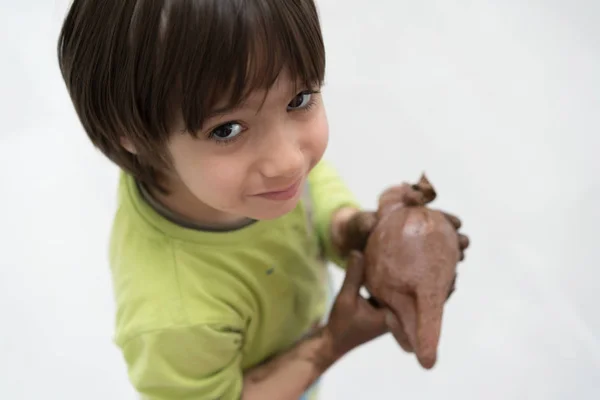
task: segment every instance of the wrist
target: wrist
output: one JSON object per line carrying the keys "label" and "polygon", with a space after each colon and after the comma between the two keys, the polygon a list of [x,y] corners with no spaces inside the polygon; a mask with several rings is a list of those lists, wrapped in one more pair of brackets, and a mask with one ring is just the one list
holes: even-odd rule
{"label": "wrist", "polygon": [[345,352],[341,351],[336,344],[336,341],[334,335],[328,325],[327,325],[322,328],[322,331],[320,335],[321,341],[319,348],[319,352],[324,368],[323,372],[335,363],[344,356]]}
{"label": "wrist", "polygon": [[328,326],[324,325],[316,334],[316,342],[313,348],[313,353],[311,360],[316,369],[319,376],[326,372],[331,366],[340,359],[342,355],[336,352],[334,336]]}

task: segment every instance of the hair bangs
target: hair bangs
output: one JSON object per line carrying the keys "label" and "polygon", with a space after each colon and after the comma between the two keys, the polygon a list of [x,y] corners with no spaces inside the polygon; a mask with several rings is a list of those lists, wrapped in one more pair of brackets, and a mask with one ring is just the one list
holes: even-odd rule
{"label": "hair bangs", "polygon": [[[181,117],[186,131],[194,135],[201,130],[206,119],[218,108],[232,108],[243,103],[250,94],[258,90],[268,91],[284,69],[295,84],[311,89],[323,83],[325,67],[325,53],[317,11],[312,0],[149,0],[105,1],[74,0],[62,26],[57,49],[61,73],[81,123],[93,143],[110,159],[141,182],[160,189],[160,178],[172,165],[166,146]],[[124,138],[135,148],[135,154],[123,147]]]}
{"label": "hair bangs", "polygon": [[284,1],[278,0],[188,0],[171,2],[164,9],[162,42],[164,69],[170,78],[164,81],[176,79],[173,101],[180,109],[187,131],[193,134],[201,130],[205,120],[216,107],[230,109],[240,105],[253,91],[269,91],[284,69],[295,84],[310,88],[321,85],[324,79],[325,67],[325,52],[316,8],[311,0]]}

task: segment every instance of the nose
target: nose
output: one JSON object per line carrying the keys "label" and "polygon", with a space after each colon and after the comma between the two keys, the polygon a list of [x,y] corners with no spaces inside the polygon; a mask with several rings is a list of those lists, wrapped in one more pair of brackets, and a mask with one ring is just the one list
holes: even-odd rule
{"label": "nose", "polygon": [[304,167],[304,156],[295,132],[289,127],[282,126],[279,128],[264,135],[264,145],[262,149],[262,162],[260,167],[262,175],[268,178],[294,178],[301,174]]}

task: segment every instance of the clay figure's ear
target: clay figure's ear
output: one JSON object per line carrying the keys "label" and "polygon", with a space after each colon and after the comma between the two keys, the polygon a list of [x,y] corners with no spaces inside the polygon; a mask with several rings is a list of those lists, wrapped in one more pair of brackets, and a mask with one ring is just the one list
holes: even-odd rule
{"label": "clay figure's ear", "polygon": [[137,154],[137,150],[131,141],[127,138],[123,136],[120,139],[120,143],[122,147],[130,153],[135,155]]}
{"label": "clay figure's ear", "polygon": [[415,184],[402,183],[401,185],[392,186],[384,191],[380,196],[378,210],[378,217],[385,214],[393,208],[397,208],[398,205],[409,206],[424,206],[434,200],[437,195],[435,190],[425,175],[423,174],[419,182]]}
{"label": "clay figure's ear", "polygon": [[437,194],[434,188],[424,173],[423,173],[418,183],[412,186],[412,188],[422,193],[423,197],[424,205],[429,203],[433,201],[437,196]]}

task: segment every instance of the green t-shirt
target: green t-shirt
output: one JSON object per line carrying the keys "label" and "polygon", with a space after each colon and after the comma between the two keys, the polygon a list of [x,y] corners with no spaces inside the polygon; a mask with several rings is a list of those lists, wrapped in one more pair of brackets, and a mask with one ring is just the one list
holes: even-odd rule
{"label": "green t-shirt", "polygon": [[[131,176],[122,173],[119,190],[119,207],[116,214],[111,238],[110,259],[117,310],[115,341],[124,354],[131,383],[144,398],[156,400],[187,399],[240,399],[243,371],[290,347],[320,322],[326,310],[326,268],[319,255],[343,267],[343,261],[334,253],[329,235],[329,225],[334,211],[345,206],[357,206],[356,200],[329,163],[322,161],[309,174],[310,202],[301,201],[294,211],[276,220],[259,221],[237,230],[226,232],[209,232],[182,227],[163,217],[143,199],[135,181]],[[310,224],[306,215],[312,215]],[[307,203],[312,211],[307,213]]]}

